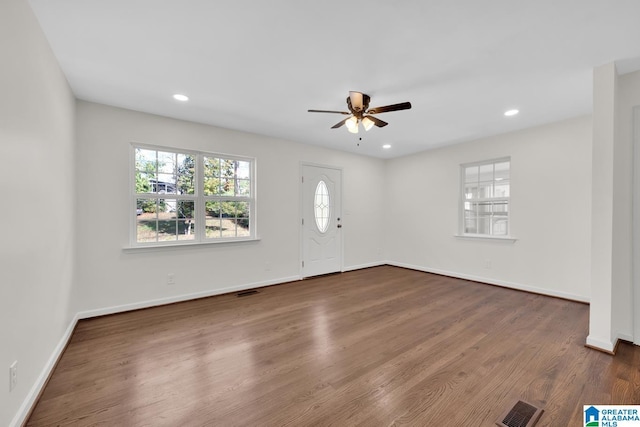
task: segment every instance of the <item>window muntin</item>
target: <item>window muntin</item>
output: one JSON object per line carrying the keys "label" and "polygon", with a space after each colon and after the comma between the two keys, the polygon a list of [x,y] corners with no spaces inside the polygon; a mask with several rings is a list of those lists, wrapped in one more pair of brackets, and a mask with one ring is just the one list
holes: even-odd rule
{"label": "window muntin", "polygon": [[510,159],[500,159],[485,162],[462,165],[462,193],[461,204],[462,216],[461,231],[463,235],[508,236],[509,234]]}
{"label": "window muntin", "polygon": [[249,220],[250,204],[247,202],[231,201],[207,201],[206,206],[205,235],[207,239],[233,238],[236,237],[251,237]]}
{"label": "window muntin", "polygon": [[131,241],[133,245],[140,245],[235,240],[255,238],[254,217],[253,179],[254,159],[208,153],[190,152],[162,147],[140,146],[134,145],[134,169],[133,198],[135,206],[134,230]]}
{"label": "window muntin", "polygon": [[203,187],[205,207],[205,239],[243,238],[251,236],[250,218],[251,204],[249,200],[251,196],[251,161],[217,156],[203,155]]}

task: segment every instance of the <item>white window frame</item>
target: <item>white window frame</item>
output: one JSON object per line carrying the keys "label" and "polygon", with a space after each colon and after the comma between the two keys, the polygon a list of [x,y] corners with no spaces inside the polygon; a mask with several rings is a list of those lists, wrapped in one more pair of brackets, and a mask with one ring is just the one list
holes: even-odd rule
{"label": "white window frame", "polygon": [[[514,241],[516,240],[511,234],[511,198],[511,157],[503,157],[494,159],[462,164],[460,166],[460,180],[459,213],[459,234],[455,235],[459,237],[488,239],[493,239]],[[466,199],[466,169],[470,167],[477,167],[489,165],[494,165],[494,172],[493,185],[495,185],[495,164],[502,163],[509,162],[509,196],[489,197],[470,199]],[[478,203],[486,202],[490,203],[499,202],[506,202],[507,208],[506,217],[507,215],[507,234],[493,234],[493,230],[489,233],[466,233],[465,203],[472,203],[474,202]]]}
{"label": "white window frame", "polygon": [[[185,246],[207,244],[222,244],[226,243],[258,240],[256,225],[256,158],[212,152],[198,151],[174,147],[153,145],[133,142],[130,145],[130,177],[129,181],[130,203],[129,215],[130,219],[130,248],[148,248],[174,246]],[[136,149],[142,149],[181,154],[187,154],[195,157],[195,186],[193,195],[178,194],[136,193]],[[195,225],[194,230],[194,238],[190,240],[178,240],[147,242],[137,242],[137,202],[139,198],[156,199],[170,199],[194,201],[194,210],[193,217]],[[249,196],[204,196],[204,157],[209,157],[249,162]],[[207,238],[206,233],[206,201],[240,201],[249,203],[249,236]]]}

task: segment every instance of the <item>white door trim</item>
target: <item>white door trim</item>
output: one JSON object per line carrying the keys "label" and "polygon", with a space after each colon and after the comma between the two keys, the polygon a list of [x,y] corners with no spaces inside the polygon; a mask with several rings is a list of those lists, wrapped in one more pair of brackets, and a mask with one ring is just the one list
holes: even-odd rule
{"label": "white door trim", "polygon": [[632,308],[633,316],[633,335],[635,344],[640,346],[640,260],[640,221],[640,106],[633,107],[633,194],[633,242],[632,257],[633,285],[632,289],[633,297],[633,304]]}
{"label": "white door trim", "polygon": [[[302,226],[303,212],[303,197],[304,187],[302,178],[303,176],[304,167],[307,166],[323,168],[335,170],[340,172],[340,192],[342,211],[341,216],[344,217],[344,212],[343,183],[344,177],[343,168],[319,163],[301,161],[299,167],[299,217],[298,221],[299,227],[299,259],[298,263],[299,271],[299,277],[305,278],[302,265],[302,261],[304,260],[304,235]],[[344,228],[343,228],[341,241],[340,242],[340,271],[344,273]]]}

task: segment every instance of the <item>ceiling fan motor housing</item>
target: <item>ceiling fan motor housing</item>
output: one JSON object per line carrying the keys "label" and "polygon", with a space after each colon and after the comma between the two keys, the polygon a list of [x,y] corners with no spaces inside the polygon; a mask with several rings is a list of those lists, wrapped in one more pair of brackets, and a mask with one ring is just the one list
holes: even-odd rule
{"label": "ceiling fan motor housing", "polygon": [[360,123],[366,120],[364,124],[365,130],[369,130],[374,125],[380,128],[389,124],[372,115],[375,114],[410,109],[412,104],[408,102],[372,108],[369,112],[369,105],[370,99],[369,95],[360,92],[350,91],[346,101],[350,113],[342,111],[326,110],[308,110],[309,112],[330,113],[349,115],[351,116],[332,126],[332,130],[338,128],[346,124],[349,129],[353,133],[357,133],[357,128]]}
{"label": "ceiling fan motor housing", "polygon": [[362,93],[353,91],[349,91],[349,96],[346,100],[349,109],[352,113],[360,118],[365,113],[369,106],[370,98],[367,94]]}

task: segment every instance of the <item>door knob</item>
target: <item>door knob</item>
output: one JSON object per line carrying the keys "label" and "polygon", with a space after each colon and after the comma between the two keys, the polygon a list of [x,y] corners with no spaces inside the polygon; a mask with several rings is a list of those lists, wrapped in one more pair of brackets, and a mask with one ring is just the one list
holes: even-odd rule
{"label": "door knob", "polygon": [[342,228],[342,226],[343,225],[339,224],[338,223],[337,228]]}

